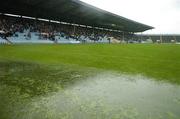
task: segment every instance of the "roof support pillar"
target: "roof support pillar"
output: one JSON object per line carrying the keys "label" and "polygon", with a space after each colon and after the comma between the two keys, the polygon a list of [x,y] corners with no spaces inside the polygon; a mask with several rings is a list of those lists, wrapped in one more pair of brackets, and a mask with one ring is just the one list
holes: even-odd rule
{"label": "roof support pillar", "polygon": [[163,38],[161,34],[160,37],[160,43],[163,43]]}
{"label": "roof support pillar", "polygon": [[77,26],[73,25],[73,32],[74,36],[76,32],[76,27]]}
{"label": "roof support pillar", "polygon": [[94,34],[94,26],[92,27],[93,31],[93,36]]}
{"label": "roof support pillar", "polygon": [[123,30],[123,41],[125,41],[125,35]]}
{"label": "roof support pillar", "polygon": [[176,43],[177,41],[176,36],[174,36],[174,39]]}

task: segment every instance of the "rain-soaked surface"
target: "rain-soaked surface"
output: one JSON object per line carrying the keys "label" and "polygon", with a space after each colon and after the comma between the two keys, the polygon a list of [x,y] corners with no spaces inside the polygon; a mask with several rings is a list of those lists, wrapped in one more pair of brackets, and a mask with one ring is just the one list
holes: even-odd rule
{"label": "rain-soaked surface", "polygon": [[[5,112],[1,112],[0,113],[9,114],[5,116],[8,119],[180,119],[180,86],[175,84],[171,84],[166,82],[156,81],[142,76],[136,75],[137,76],[121,74],[109,72],[104,72],[106,73],[101,73],[94,76],[77,82],[65,88],[61,89],[57,92],[52,92],[44,96],[38,96],[34,97],[27,101],[22,101],[23,97],[21,95],[21,99],[16,99],[17,103],[12,103],[15,105],[11,105],[8,110],[4,109]],[[1,97],[3,94],[3,88],[6,88],[6,86],[1,86],[0,91]]]}

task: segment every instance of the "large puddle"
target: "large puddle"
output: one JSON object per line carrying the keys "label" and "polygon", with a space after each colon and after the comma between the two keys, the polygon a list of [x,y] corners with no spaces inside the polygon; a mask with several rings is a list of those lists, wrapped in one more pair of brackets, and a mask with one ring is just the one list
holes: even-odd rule
{"label": "large puddle", "polygon": [[40,97],[33,99],[29,104],[21,106],[14,111],[14,118],[23,119],[180,119],[180,86],[167,83],[163,82],[158,82],[148,78],[141,76],[131,76],[120,74],[106,72],[79,82],[68,88],[60,91],[56,93],[53,93],[45,97]]}
{"label": "large puddle", "polygon": [[180,119],[180,86],[167,83],[163,82],[159,82],[146,78],[142,76],[129,76],[121,74],[109,73],[103,73],[98,75],[79,82],[72,86],[66,89],[64,89],[56,93],[53,93],[45,97],[33,99],[31,103],[24,105],[18,109],[14,110],[14,117],[17,117],[19,119]]}

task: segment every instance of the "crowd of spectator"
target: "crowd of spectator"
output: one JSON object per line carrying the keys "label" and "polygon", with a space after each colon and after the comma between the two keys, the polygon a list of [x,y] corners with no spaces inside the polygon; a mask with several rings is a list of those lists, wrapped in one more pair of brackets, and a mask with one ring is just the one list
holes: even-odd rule
{"label": "crowd of spectator", "polygon": [[0,18],[0,31],[3,31],[12,35],[16,36],[18,34],[16,34],[17,32],[22,33],[25,31],[28,31],[27,36],[27,37],[31,38],[31,33],[34,32],[38,33],[40,37],[47,38],[51,40],[56,40],[55,37],[55,36],[60,35],[63,37],[65,37],[67,39],[71,38],[82,41],[88,37],[90,40],[97,41],[101,40],[106,37],[107,38],[108,38],[112,37],[122,41],[122,33],[116,32],[109,32],[111,31],[97,29],[84,27],[69,25],[71,24],[64,24],[56,23],[48,21],[43,21],[31,19],[27,19],[19,17],[12,17],[1,15]]}

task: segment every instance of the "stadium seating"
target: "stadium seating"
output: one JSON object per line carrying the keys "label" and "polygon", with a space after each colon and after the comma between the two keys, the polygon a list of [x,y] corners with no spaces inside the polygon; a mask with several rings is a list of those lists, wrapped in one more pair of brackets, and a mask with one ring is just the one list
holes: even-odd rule
{"label": "stadium seating", "polygon": [[73,26],[62,24],[58,24],[41,21],[34,21],[21,18],[14,18],[6,16],[1,16],[0,19],[0,29],[5,33],[6,33],[10,34],[5,37],[4,37],[6,40],[1,40],[3,43],[8,39],[11,42],[15,44],[24,43],[65,43],[70,44],[89,43],[109,43],[109,38],[112,37],[116,38],[117,40],[120,39],[120,34],[110,32],[96,29],[91,29],[79,27],[75,27],[77,28],[75,30]]}
{"label": "stadium seating", "polygon": [[3,40],[0,36],[0,44],[9,44],[9,42],[4,39]]}

